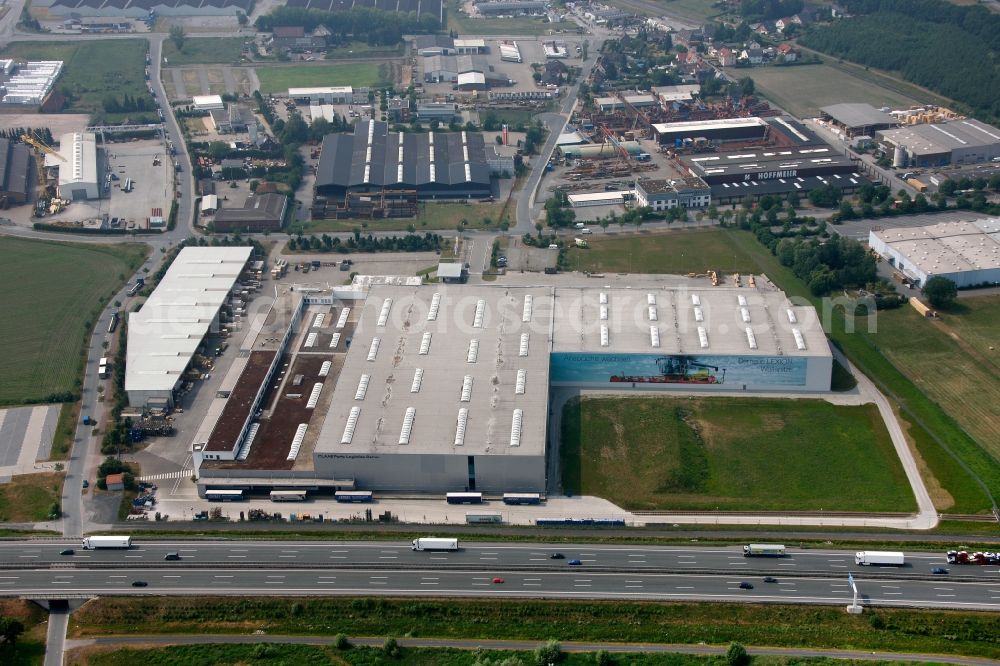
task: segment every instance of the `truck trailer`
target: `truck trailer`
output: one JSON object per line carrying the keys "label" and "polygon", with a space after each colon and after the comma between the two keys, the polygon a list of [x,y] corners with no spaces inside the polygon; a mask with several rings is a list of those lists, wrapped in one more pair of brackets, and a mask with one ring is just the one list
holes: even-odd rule
{"label": "truck trailer", "polygon": [[412,541],[411,549],[414,551],[457,551],[459,548],[457,538],[448,538],[426,537],[424,538],[417,538]]}
{"label": "truck trailer", "polygon": [[106,536],[96,536],[84,537],[82,540],[82,548],[86,550],[109,548],[127,549],[131,547],[131,536],[114,536],[108,535]]}
{"label": "truck trailer", "polygon": [[774,544],[748,544],[743,546],[743,553],[744,557],[758,556],[769,557],[784,557],[786,554],[785,546]]}
{"label": "truck trailer", "polygon": [[948,551],[946,555],[949,564],[959,564],[982,565],[1000,564],[1000,553],[988,552],[974,552],[970,553],[966,551]]}
{"label": "truck trailer", "polygon": [[862,551],[856,553],[855,561],[857,565],[867,566],[874,565],[886,565],[901,566],[905,564],[905,555],[901,552],[877,551]]}

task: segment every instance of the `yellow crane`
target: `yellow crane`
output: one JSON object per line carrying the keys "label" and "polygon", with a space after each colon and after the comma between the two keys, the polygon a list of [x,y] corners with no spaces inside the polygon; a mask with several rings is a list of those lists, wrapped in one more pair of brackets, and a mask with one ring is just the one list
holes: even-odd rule
{"label": "yellow crane", "polygon": [[36,165],[38,180],[38,191],[40,200],[47,192],[47,181],[44,162],[44,155],[52,155],[64,162],[67,160],[57,151],[35,137],[25,134],[20,137],[22,142],[33,147],[38,153],[38,158],[36,161]]}

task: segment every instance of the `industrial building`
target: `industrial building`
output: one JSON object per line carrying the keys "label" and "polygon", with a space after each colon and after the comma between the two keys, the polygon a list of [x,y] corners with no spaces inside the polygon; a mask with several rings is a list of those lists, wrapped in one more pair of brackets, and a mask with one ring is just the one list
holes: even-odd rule
{"label": "industrial building", "polygon": [[550,387],[620,391],[661,389],[826,392],[830,387],[833,357],[814,308],[794,304],[774,288],[705,287],[678,289],[636,276],[631,288],[375,283],[364,289],[280,289],[271,310],[256,317],[240,347],[242,352],[211,404],[192,445],[200,492],[229,487],[258,492],[275,488],[299,488],[313,491],[339,488],[426,493],[453,491],[544,493]]}
{"label": "industrial building", "polygon": [[435,55],[424,59],[424,81],[429,82],[452,82],[457,80],[460,74],[471,72],[486,73],[490,68],[485,56],[471,55],[451,56],[447,55]]}
{"label": "industrial building", "polygon": [[457,39],[445,35],[434,34],[430,35],[418,35],[413,38],[413,44],[417,54],[424,57],[458,55],[473,55],[485,53],[486,49],[485,41],[481,39]]}
{"label": "industrial building", "polygon": [[13,205],[26,203],[30,195],[31,174],[33,163],[30,149],[25,144],[8,139],[0,138],[0,209]]}
{"label": "industrial building", "polygon": [[957,119],[939,123],[907,125],[901,128],[878,131],[877,136],[896,167],[927,167],[981,163],[1000,158],[1000,129],[973,119]]}
{"label": "industrial building", "polygon": [[[429,14],[443,24],[445,19],[443,11],[444,3],[440,0],[397,0],[389,4],[364,4],[365,7],[374,7],[382,11],[404,13],[413,13],[417,15]],[[355,7],[361,7],[361,4],[346,0],[287,0],[286,6],[328,12],[347,11]]]}
{"label": "industrial building", "polygon": [[953,281],[959,288],[982,286],[996,286],[1000,281],[1000,218],[988,218],[971,221],[946,222],[929,226],[870,231],[869,246],[892,266],[919,286],[923,286],[930,277],[941,276]]}
{"label": "industrial building", "polygon": [[47,155],[44,162],[47,167],[58,167],[58,193],[60,198],[68,201],[100,198],[100,190],[96,134],[88,132],[65,133],[60,137],[59,156]]}
{"label": "industrial building", "polygon": [[503,40],[498,42],[498,46],[500,53],[500,60],[509,62],[522,63],[522,56],[518,45],[516,41],[508,40]]}
{"label": "industrial building", "polygon": [[284,194],[267,193],[249,196],[244,203],[243,208],[221,208],[215,215],[213,222],[215,232],[226,233],[232,232],[245,233],[272,231],[279,231],[283,226],[287,209],[288,199]]}
{"label": "industrial building", "polygon": [[3,69],[4,76],[0,80],[0,90],[3,94],[0,100],[3,104],[35,106],[40,106],[55,84],[63,69],[63,61],[44,61],[15,64],[8,59]]}
{"label": "industrial building", "polygon": [[638,205],[649,207],[656,211],[660,211],[678,207],[687,208],[700,208],[709,206],[711,202],[711,188],[700,178],[691,176],[679,179],[637,179],[635,189]]}
{"label": "industrial building", "polygon": [[845,193],[855,192],[868,181],[858,173],[856,164],[827,145],[814,145],[809,147],[755,149],[731,153],[699,153],[681,156],[680,161],[692,176],[698,176],[711,187],[711,199],[717,205],[739,203],[748,198],[755,199],[765,195],[786,195],[795,192],[804,196],[810,191],[828,185],[833,185]]}
{"label": "industrial building", "polygon": [[691,121],[653,124],[653,135],[659,143],[678,145],[698,139],[702,139],[712,142],[763,140],[767,133],[768,125],[763,119],[756,117],[747,118],[729,118],[701,121]]}
{"label": "industrial building", "polygon": [[158,406],[169,409],[174,403],[174,394],[207,333],[220,330],[220,311],[230,300],[230,296],[251,255],[252,247],[185,247],[179,253],[153,292],[139,311],[129,314],[125,377],[125,389],[130,407]]}
{"label": "industrial building", "polygon": [[50,17],[105,17],[145,19],[151,15],[162,16],[236,16],[240,14],[249,16],[253,8],[253,0],[33,0],[32,8],[39,9],[44,8]]}
{"label": "industrial building", "polygon": [[308,104],[354,104],[358,98],[358,93],[362,93],[364,102],[368,102],[368,88],[356,90],[348,85],[339,87],[322,87],[288,88],[288,97],[296,102]]}
{"label": "industrial building", "polygon": [[394,133],[389,131],[388,122],[364,121],[356,124],[354,134],[332,134],[324,138],[315,183],[317,197],[342,198],[348,194],[377,194],[392,190],[413,192],[418,199],[457,198],[486,198],[492,194],[491,176],[486,160],[485,142],[482,134],[467,132]]}
{"label": "industrial building", "polygon": [[897,122],[893,116],[866,103],[841,103],[820,108],[821,119],[830,123],[845,133],[848,137],[865,136],[874,136],[876,132],[896,126]]}
{"label": "industrial building", "polygon": [[205,95],[201,96],[192,96],[192,104],[195,109],[201,111],[225,110],[225,105],[220,95]]}

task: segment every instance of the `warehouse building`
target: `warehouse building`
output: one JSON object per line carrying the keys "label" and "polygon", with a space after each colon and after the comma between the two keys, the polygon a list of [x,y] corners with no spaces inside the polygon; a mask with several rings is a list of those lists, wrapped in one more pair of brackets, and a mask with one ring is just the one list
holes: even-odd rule
{"label": "warehouse building", "polygon": [[129,315],[125,376],[125,389],[130,407],[161,406],[167,408],[173,405],[175,392],[206,334],[219,328],[221,312],[253,252],[251,247],[185,247],[178,254],[160,282],[139,311]]}
{"label": "warehouse building", "polygon": [[201,96],[192,96],[192,104],[195,109],[201,111],[225,110],[225,105],[220,95],[205,95]]}
{"label": "warehouse building", "polygon": [[889,155],[893,156],[894,167],[927,167],[981,163],[1000,158],[1000,129],[973,119],[962,119],[937,123],[909,125],[896,129],[878,131],[877,137]]}
{"label": "warehouse building", "polygon": [[699,177],[691,176],[679,179],[637,179],[635,191],[637,203],[641,206],[650,207],[656,212],[678,207],[687,208],[700,208],[709,206],[711,202],[711,188]]}
{"label": "warehouse building", "polygon": [[33,0],[32,5],[34,9],[44,8],[51,17],[105,17],[145,19],[151,15],[162,16],[237,16],[241,14],[249,16],[253,8],[253,0]]}
{"label": "warehouse building", "polygon": [[98,160],[98,154],[95,134],[87,132],[76,132],[61,135],[58,153],[61,157],[46,155],[45,165],[58,167],[58,193],[60,198],[69,201],[77,200],[96,199],[100,196]]}
{"label": "warehouse building", "polygon": [[492,192],[490,171],[486,161],[485,141],[481,133],[461,132],[395,133],[389,131],[388,122],[366,121],[356,124],[354,135],[334,134],[324,137],[314,188],[317,196],[338,198],[350,193],[378,193],[388,190],[411,190],[420,199],[455,198],[488,198]]}
{"label": "warehouse building", "polygon": [[869,246],[892,266],[921,287],[930,277],[941,276],[953,281],[960,288],[983,286],[996,286],[1000,281],[1000,218],[988,218],[972,221],[946,222],[930,226],[870,231]]}
{"label": "warehouse building", "polygon": [[865,103],[842,103],[824,107],[820,109],[822,119],[845,133],[848,137],[865,136],[874,136],[876,132],[896,126],[897,122],[890,114]]}
{"label": "warehouse building", "polygon": [[256,195],[252,195],[247,198],[242,208],[220,208],[213,219],[214,231],[222,233],[236,232],[241,233],[248,233],[270,231],[279,231],[283,226],[287,209],[288,199],[284,194],[267,193]]}
{"label": "warehouse building", "polygon": [[7,139],[0,138],[0,208],[26,203],[30,195],[31,172],[33,165],[31,152],[27,145]]}
{"label": "warehouse building", "polygon": [[4,68],[4,73],[10,75],[5,81],[1,81],[0,89],[3,93],[1,100],[3,104],[37,106],[41,105],[55,84],[63,69],[63,61],[44,61],[15,64],[8,59]]}
{"label": "warehouse building", "polygon": [[[341,87],[322,87],[288,88],[288,98],[300,103],[309,104],[350,104],[355,103],[356,96],[353,88],[349,86]],[[366,102],[368,97],[368,89],[364,88],[362,93]]]}
{"label": "warehouse building", "polygon": [[692,121],[652,124],[654,136],[660,144],[680,145],[699,139],[715,142],[761,140],[765,138],[768,126],[763,119],[756,117],[747,118],[730,118],[700,121]]}

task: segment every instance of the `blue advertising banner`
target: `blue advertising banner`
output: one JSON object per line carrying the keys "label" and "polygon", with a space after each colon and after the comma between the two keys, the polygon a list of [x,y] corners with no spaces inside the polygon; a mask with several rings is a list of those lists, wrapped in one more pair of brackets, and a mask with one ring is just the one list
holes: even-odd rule
{"label": "blue advertising banner", "polygon": [[807,361],[806,357],[754,356],[624,354],[608,354],[576,352],[550,354],[550,381],[554,383],[578,383],[583,384],[614,383],[732,385],[735,389],[743,385],[805,386],[807,377]]}

